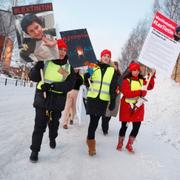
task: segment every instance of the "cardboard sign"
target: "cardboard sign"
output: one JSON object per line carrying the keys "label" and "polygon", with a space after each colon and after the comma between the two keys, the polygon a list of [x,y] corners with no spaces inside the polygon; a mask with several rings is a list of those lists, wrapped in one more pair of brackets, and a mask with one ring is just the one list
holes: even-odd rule
{"label": "cardboard sign", "polygon": [[54,27],[54,25],[53,8],[52,3],[47,3],[43,4],[39,4],[24,6],[20,6],[14,7],[12,8],[13,12],[13,13],[16,17],[16,31],[19,49],[20,51],[20,57],[27,62],[38,61],[43,61],[57,59],[59,58],[57,43],[55,39],[56,37],[56,31]]}
{"label": "cardboard sign", "polygon": [[175,32],[176,23],[166,17],[159,12],[158,12],[155,17],[153,21],[152,26],[147,36],[140,54],[138,61],[147,66],[151,68],[154,68],[159,72],[168,77],[170,77],[177,60],[180,50],[180,43],[172,39]]}
{"label": "cardboard sign", "polygon": [[63,31],[59,33],[66,43],[67,43],[68,47],[68,53],[70,64],[74,67],[80,67],[85,65],[89,62],[96,63],[97,60],[91,43],[90,40],[88,33],[86,29],[79,29],[77,30]]}

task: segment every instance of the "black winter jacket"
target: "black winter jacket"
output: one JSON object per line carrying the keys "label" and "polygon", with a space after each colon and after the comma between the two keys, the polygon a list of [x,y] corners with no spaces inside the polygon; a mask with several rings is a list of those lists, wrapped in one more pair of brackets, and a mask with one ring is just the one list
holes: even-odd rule
{"label": "black winter jacket", "polygon": [[[74,86],[74,83],[76,79],[75,73],[72,67],[71,68],[71,72],[64,82],[53,83],[53,90],[55,90],[63,92],[63,94],[61,94],[55,93],[50,91],[46,92],[47,96],[45,99],[42,92],[44,91],[36,89],[33,106],[36,108],[42,108],[48,110],[59,111],[63,111],[65,105],[66,97],[67,92],[71,90]],[[36,65],[30,70],[29,76],[30,80],[35,81],[33,82],[38,82],[41,80],[40,73],[40,69],[37,68]],[[60,66],[66,64],[68,59],[67,56],[62,60],[52,60],[52,62]]]}

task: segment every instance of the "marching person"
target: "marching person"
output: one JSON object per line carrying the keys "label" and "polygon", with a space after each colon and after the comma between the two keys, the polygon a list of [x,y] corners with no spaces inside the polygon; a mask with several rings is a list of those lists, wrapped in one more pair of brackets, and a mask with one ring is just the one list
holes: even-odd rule
{"label": "marching person", "polygon": [[74,123],[74,119],[76,112],[76,101],[78,94],[80,86],[83,84],[83,78],[78,69],[74,69],[76,75],[76,79],[75,84],[72,90],[67,93],[66,103],[65,106],[63,116],[63,127],[64,129],[68,129],[69,122],[72,125]]}
{"label": "marching person", "polygon": [[111,51],[110,51],[106,49],[101,52],[101,59],[99,63],[94,68],[91,76],[91,78],[89,73],[85,73],[85,84],[87,84],[89,77],[90,79],[90,84],[88,89],[87,98],[87,104],[86,108],[87,114],[91,115],[90,116],[90,120],[88,129],[87,140],[87,144],[90,157],[96,154],[96,147],[95,132],[97,128],[100,117],[104,116],[109,102],[110,100],[110,105],[108,109],[113,110],[115,106],[115,102],[116,92],[115,94],[116,87],[117,75],[114,68],[110,66],[111,58]]}
{"label": "marching person", "polygon": [[147,90],[149,90],[153,89],[154,85],[155,70],[152,70],[152,76],[146,90],[141,90],[144,84],[145,86],[147,82],[145,79],[140,73],[140,64],[136,62],[132,62],[128,67],[129,73],[123,79],[121,89],[123,96],[121,99],[121,103],[119,115],[119,121],[121,121],[121,127],[119,131],[119,135],[117,149],[119,151],[123,150],[122,149],[125,136],[129,121],[130,122],[132,122],[132,126],[133,126],[131,131],[129,137],[126,147],[127,150],[132,153],[134,152],[133,146],[132,146],[139,131],[139,129],[141,125],[141,123],[144,119],[144,105],[143,103],[140,107],[136,107],[136,103],[141,96],[142,98],[146,96],[147,92]]}
{"label": "marching person", "polygon": [[[31,70],[29,76],[31,80],[37,82],[37,85],[34,100],[33,107],[34,105],[36,113],[35,116],[35,123],[33,132],[32,137],[32,143],[30,147],[32,151],[29,159],[33,162],[38,162],[38,154],[40,150],[44,132],[45,132],[47,125],[49,129],[49,138],[50,142],[49,145],[53,150],[56,146],[56,140],[55,140],[58,135],[59,121],[60,117],[65,105],[66,97],[67,92],[73,88],[75,80],[75,74],[73,69],[68,62],[67,50],[67,46],[62,39],[57,39],[57,43],[59,51],[59,59],[47,61],[45,63],[42,61],[37,62],[35,66]],[[43,69],[44,75],[44,84],[41,78],[40,73],[40,69]],[[44,97],[44,92],[46,93],[46,97]]]}
{"label": "marching person", "polygon": [[119,63],[117,61],[113,61],[115,62],[112,62],[112,66],[114,67],[116,72],[117,72],[117,82],[116,93],[115,108],[111,111],[109,110],[109,106],[107,107],[106,114],[102,116],[102,125],[101,123],[103,134],[106,135],[108,134],[109,127],[109,123],[112,115],[113,116],[116,117],[119,109],[119,105],[120,93],[120,81],[121,73]]}

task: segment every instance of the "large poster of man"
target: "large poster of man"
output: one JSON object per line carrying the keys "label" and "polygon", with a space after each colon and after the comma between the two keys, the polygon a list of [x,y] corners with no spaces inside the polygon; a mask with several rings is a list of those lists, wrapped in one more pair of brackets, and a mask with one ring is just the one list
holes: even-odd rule
{"label": "large poster of man", "polygon": [[52,3],[46,3],[44,4],[39,4],[24,6],[19,6],[13,7],[13,13],[15,16],[16,29],[18,44],[20,51],[20,57],[27,62],[38,61],[44,61],[49,60],[58,59],[58,50],[56,40],[56,32],[54,27],[54,23],[53,8]]}
{"label": "large poster of man", "polygon": [[68,52],[70,64],[74,67],[78,67],[83,66],[91,62],[91,63],[95,63],[97,61],[91,42],[88,33],[86,29],[78,29],[76,30],[64,31],[60,32],[61,37],[62,37],[67,44],[68,46]]}

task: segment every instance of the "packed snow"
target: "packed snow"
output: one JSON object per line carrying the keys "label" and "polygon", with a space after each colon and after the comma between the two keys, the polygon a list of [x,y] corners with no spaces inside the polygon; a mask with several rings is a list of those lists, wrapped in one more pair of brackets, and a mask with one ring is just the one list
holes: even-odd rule
{"label": "packed snow", "polygon": [[[33,87],[28,87],[0,84],[0,174],[0,180],[91,180],[176,180],[180,180],[179,166],[180,168],[180,85],[170,79],[164,78],[160,78],[156,80],[156,85],[153,91],[149,92],[147,96],[148,102],[146,102],[145,120],[142,125],[134,146],[135,150],[135,154],[129,154],[124,148],[122,152],[117,152],[116,147],[120,123],[117,118],[111,118],[109,134],[104,136],[101,129],[101,121],[99,124],[96,134],[96,138],[97,144],[96,148],[97,152],[96,156],[90,157],[87,152],[86,139],[88,124],[88,117],[82,125],[79,125],[77,119],[74,125],[70,125],[68,130],[63,129],[61,124],[59,130],[59,135],[57,139],[57,145],[56,149],[50,149],[47,130],[44,135],[41,150],[39,154],[39,160],[36,164],[29,161],[31,139],[34,123],[34,110],[32,106],[35,88]],[[127,134],[127,137],[131,128],[130,123]]]}

